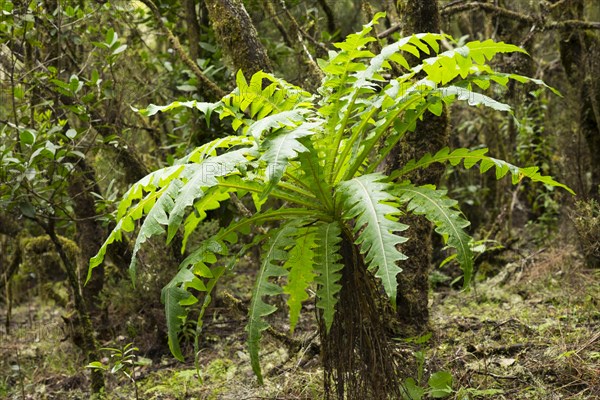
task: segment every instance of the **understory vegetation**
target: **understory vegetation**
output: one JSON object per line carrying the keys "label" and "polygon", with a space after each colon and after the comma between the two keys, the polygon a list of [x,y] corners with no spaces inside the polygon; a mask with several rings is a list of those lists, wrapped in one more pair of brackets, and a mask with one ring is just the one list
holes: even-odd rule
{"label": "understory vegetation", "polygon": [[[502,399],[544,399],[553,398],[592,399],[597,396],[600,350],[598,343],[600,273],[586,268],[576,248],[567,246],[557,250],[547,247],[517,258],[505,272],[479,283],[469,294],[454,291],[446,285],[438,285],[432,296],[432,324],[438,327],[430,338],[398,339],[393,346],[413,368],[412,378],[426,389],[428,376],[434,372],[445,371],[452,376],[452,392],[445,398]],[[302,323],[295,330],[305,342],[305,352],[292,353],[269,333],[263,342],[262,361],[265,385],[258,387],[245,350],[246,334],[243,327],[243,314],[218,295],[203,334],[199,376],[193,362],[181,363],[167,355],[157,358],[142,350],[135,353],[141,363],[134,371],[140,399],[233,399],[258,398],[281,399],[316,399],[322,397],[322,373],[318,359],[310,345],[316,326]],[[78,355],[77,348],[66,338],[60,314],[67,312],[49,301],[32,300],[13,309],[13,334],[3,337],[1,365],[5,373],[0,391],[7,398],[19,398],[21,391],[34,398],[87,398],[88,394],[80,366],[86,362]],[[129,378],[117,372],[107,378],[107,399],[134,398],[134,386]],[[241,299],[249,299],[252,277],[240,277],[239,273],[226,279],[224,284],[232,294]],[[122,347],[132,342],[143,349],[148,340],[143,337],[120,336],[104,344],[108,347]],[[284,315],[274,316],[271,323],[283,329],[286,324]],[[110,350],[103,353],[103,362],[110,366]]]}

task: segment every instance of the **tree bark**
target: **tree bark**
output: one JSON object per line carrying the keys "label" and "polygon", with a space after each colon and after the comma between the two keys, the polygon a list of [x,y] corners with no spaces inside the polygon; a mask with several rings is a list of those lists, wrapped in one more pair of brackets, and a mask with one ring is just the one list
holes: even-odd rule
{"label": "tree bark", "polygon": [[[17,236],[18,232],[14,232],[12,239],[8,239],[14,241],[14,253],[5,271],[2,265],[3,259],[0,255],[0,271],[2,271],[2,279],[0,282],[0,289],[4,289],[5,295],[6,310],[5,327],[6,334],[10,334],[11,325],[12,305],[13,296],[12,287],[12,278],[16,273],[22,261],[22,250],[20,244],[21,235]],[[5,242],[1,242],[3,248],[5,246]]]}
{"label": "tree bark", "polygon": [[241,69],[247,79],[260,70],[267,72],[272,72],[272,67],[271,62],[263,45],[260,41],[258,34],[245,8],[240,0],[206,0],[205,3],[207,7],[211,24],[218,41],[224,52],[231,60],[233,67],[236,71]]}
{"label": "tree bark", "polygon": [[[600,38],[596,32],[571,29],[561,29],[559,47],[561,62],[571,85],[576,89],[578,95],[579,109],[579,128],[586,141],[590,155],[591,185],[588,196],[600,201],[599,185],[600,181],[600,121]],[[563,19],[583,19],[584,4],[583,0],[573,0],[568,2],[564,2],[555,7],[553,12]]]}
{"label": "tree bark", "polygon": [[[100,193],[100,190],[96,182],[94,170],[83,160],[79,160],[74,163],[77,167],[69,178],[69,185],[67,189],[70,197],[73,203],[73,211],[75,215],[76,235],[76,241],[80,250],[78,261],[79,266],[82,276],[86,276],[89,261],[97,252],[101,245],[101,241],[104,236],[104,231],[98,220],[98,216],[95,209],[95,202],[91,192]],[[104,267],[101,265],[95,269],[91,279],[83,288],[83,296],[90,301],[90,311],[96,310],[99,303],[99,295],[103,287],[104,281]]]}
{"label": "tree bark", "polygon": [[387,333],[387,326],[382,320],[383,307],[380,302],[379,287],[373,276],[366,268],[363,257],[352,233],[343,228],[340,252],[344,266],[342,270],[341,287],[335,315],[329,334],[320,320],[321,354],[323,365],[325,398],[329,399],[335,394],[334,398],[351,400],[374,399],[398,399],[402,397],[399,379],[402,371],[393,355]]}
{"label": "tree bark", "polygon": [[[431,237],[433,229],[428,220],[421,216],[410,215],[405,217],[405,221],[410,227],[407,233],[409,240],[402,247],[402,251],[409,257],[402,265],[403,271],[398,276],[398,291],[397,304],[398,316],[402,327],[407,329],[407,334],[411,335],[427,329],[429,321],[428,298],[429,287],[428,278],[431,261],[432,249]],[[433,153],[448,144],[448,112],[444,112],[441,116],[427,115],[423,120],[418,122],[416,129],[406,135],[406,140],[395,148],[384,167],[387,172],[398,168],[411,159],[419,159],[428,152]],[[415,33],[440,31],[440,18],[437,0],[425,0],[421,1],[399,0],[397,4],[398,13],[403,23],[403,37]],[[437,164],[426,169],[413,174],[408,178],[417,185],[430,184],[438,185],[444,171],[443,166]]]}
{"label": "tree bark", "polygon": [[197,15],[196,8],[196,0],[184,0],[185,9],[185,13],[187,29],[187,33],[189,46],[190,58],[195,62],[199,58],[200,42],[200,28]]}
{"label": "tree bark", "polygon": [[[37,221],[44,229],[49,236],[65,268],[70,286],[73,292],[74,303],[77,314],[77,326],[81,331],[82,341],[81,346],[89,363],[100,359],[98,350],[98,346],[85,299],[81,293],[75,265],[68,257],[55,231],[52,220],[47,224]],[[104,387],[104,377],[102,371],[98,369],[91,369],[91,385],[94,393],[100,392]]]}

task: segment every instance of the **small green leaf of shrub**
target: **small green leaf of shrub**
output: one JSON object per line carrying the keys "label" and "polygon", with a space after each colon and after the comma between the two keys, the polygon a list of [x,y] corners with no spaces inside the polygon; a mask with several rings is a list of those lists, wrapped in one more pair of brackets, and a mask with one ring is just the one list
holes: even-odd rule
{"label": "small green leaf of shrub", "polygon": [[432,398],[444,398],[449,396],[452,392],[452,375],[445,371],[438,371],[430,376],[428,383],[430,388],[429,392]]}

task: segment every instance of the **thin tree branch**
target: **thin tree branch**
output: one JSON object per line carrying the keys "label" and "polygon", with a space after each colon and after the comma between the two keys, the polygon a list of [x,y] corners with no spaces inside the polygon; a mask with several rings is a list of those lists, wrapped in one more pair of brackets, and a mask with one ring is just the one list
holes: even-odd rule
{"label": "thin tree branch", "polygon": [[336,29],[336,25],[335,18],[334,14],[331,8],[327,3],[326,0],[317,0],[317,1],[323,10],[326,15],[327,21],[327,25],[329,33],[331,34],[335,33]]}
{"label": "thin tree branch", "polygon": [[378,39],[382,39],[385,38],[398,31],[402,28],[402,25],[401,24],[397,24],[379,33],[377,36]]}
{"label": "thin tree branch", "polygon": [[310,35],[303,29],[300,26],[297,21],[294,17],[290,12],[285,3],[285,1],[281,1],[282,8],[284,8],[286,15],[292,24],[294,29],[298,32],[299,40],[303,37],[309,40],[316,47],[321,50],[324,54],[328,54],[328,50],[325,45],[314,38]]}
{"label": "thin tree branch", "polygon": [[554,22],[545,22],[541,16],[524,14],[488,3],[478,2],[473,1],[465,3],[451,3],[441,9],[440,14],[444,17],[448,17],[458,13],[471,11],[478,9],[489,13],[529,24],[535,24],[539,26],[539,31],[548,30],[575,29],[600,29],[600,22],[592,22],[577,20],[569,20]]}
{"label": "thin tree branch", "polygon": [[470,2],[443,7],[440,11],[441,16],[446,17],[459,13],[479,9],[494,14],[501,15],[505,17],[528,23],[534,23],[538,22],[538,19],[529,15],[522,14],[508,9],[496,6],[492,4],[473,1]]}
{"label": "thin tree branch", "polygon": [[274,5],[272,4],[272,0],[263,0],[264,5],[273,22],[279,31],[282,36],[284,41],[289,48],[294,48],[294,44],[289,36],[287,31],[278,15],[277,11],[275,9]]}
{"label": "thin tree branch", "polygon": [[326,54],[327,50],[323,44],[317,41],[305,32],[300,26],[297,21],[286,6],[285,1],[281,0],[281,5],[287,17],[291,23],[292,36],[294,33],[297,37],[298,42],[302,48],[299,55],[307,66],[309,75],[307,82],[310,86],[309,90],[314,91],[318,86],[320,82],[324,77],[323,73],[313,58],[305,44],[304,38],[309,39],[322,53]]}
{"label": "thin tree branch", "polygon": [[546,29],[579,29],[583,30],[590,29],[600,29],[600,22],[592,22],[577,20],[565,20],[567,21],[555,22],[550,24],[546,26]]}

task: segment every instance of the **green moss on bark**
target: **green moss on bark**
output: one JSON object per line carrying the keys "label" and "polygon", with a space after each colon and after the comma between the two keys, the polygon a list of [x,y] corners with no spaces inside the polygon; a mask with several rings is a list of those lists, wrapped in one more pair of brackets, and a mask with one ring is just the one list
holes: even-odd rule
{"label": "green moss on bark", "polygon": [[238,0],[207,0],[206,5],[211,23],[217,39],[225,54],[230,58],[232,66],[235,70],[242,70],[248,79],[255,73],[261,70],[267,72],[272,72],[272,67],[266,51],[260,40],[257,32],[249,16],[242,3]]}

